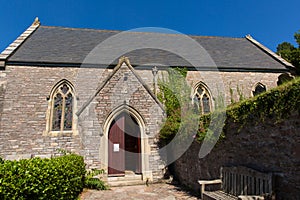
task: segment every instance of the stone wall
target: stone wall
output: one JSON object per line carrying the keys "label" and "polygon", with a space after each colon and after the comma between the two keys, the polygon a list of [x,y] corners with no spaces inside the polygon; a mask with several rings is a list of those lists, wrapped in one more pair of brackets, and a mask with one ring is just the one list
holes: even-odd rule
{"label": "stone wall", "polygon": [[[150,170],[156,170],[152,177],[156,178],[161,177],[164,167],[163,161],[159,157],[155,144],[160,125],[162,118],[162,112],[161,108],[158,109],[156,104],[140,82],[133,78],[133,74],[127,69],[117,76],[97,95],[97,89],[113,70],[109,69],[98,68],[48,67],[17,66],[6,66],[5,71],[1,72],[0,103],[1,112],[0,131],[0,156],[6,159],[14,159],[29,158],[37,156],[42,157],[49,157],[60,154],[57,149],[65,149],[83,155],[88,168],[99,168],[103,166],[103,162],[100,155],[102,151],[100,145],[103,137],[103,127],[106,119],[110,112],[124,102],[133,107],[140,113],[145,120],[146,128],[149,137],[150,165]],[[74,86],[76,101],[74,113],[78,112],[91,97],[96,96],[83,111],[76,120],[76,130],[72,133],[66,133],[52,134],[46,130],[47,119],[49,118],[49,97],[54,86],[63,79],[66,79]],[[152,82],[153,78],[151,70],[140,70],[142,80],[146,82],[153,91]],[[123,76],[126,72],[129,85],[124,88]],[[111,104],[110,100],[115,100],[114,105]],[[126,95],[126,91],[130,96]]]}
{"label": "stone wall", "polygon": [[[148,132],[150,136],[148,140],[151,154],[149,158],[150,164],[149,168],[157,171],[157,178],[163,171],[162,169],[164,164],[159,157],[156,144],[158,130],[160,126],[161,114],[154,105],[153,99],[151,99],[142,85],[138,85],[137,80],[132,78],[130,71],[123,71],[118,80],[113,81],[98,94],[95,94],[96,90],[112,71],[112,69],[96,68],[57,67],[11,66],[6,66],[5,70],[0,72],[0,107],[1,111],[0,116],[0,156],[7,159],[11,159],[28,158],[36,156],[47,157],[58,154],[57,149],[61,148],[75,152],[84,155],[88,168],[99,168],[103,162],[101,159],[100,143],[103,136],[104,121],[109,113],[121,103],[125,100],[127,104],[135,108],[141,114],[145,121],[145,132]],[[74,134],[65,133],[58,135],[53,135],[46,130],[46,124],[49,117],[49,97],[54,86],[63,79],[68,80],[74,87],[76,98],[76,104],[74,112],[78,112],[89,99],[94,96],[87,109],[82,112],[76,120]],[[232,72],[207,72],[189,71],[187,75],[188,82],[193,86],[200,81],[206,82],[214,97],[218,94],[219,88],[213,83],[217,82],[215,78],[218,73],[224,83],[225,87],[224,91],[228,102],[230,101],[230,87],[235,90],[236,86],[240,84],[244,92],[251,95],[251,86],[257,82],[261,82],[266,85],[268,89],[275,86],[279,74],[273,73],[254,73]],[[151,70],[146,70],[140,69],[135,71],[153,92],[153,76]],[[125,86],[124,77],[125,72],[128,80]],[[125,90],[129,88],[134,88],[134,93],[130,90]],[[162,77],[163,72],[159,71],[159,76]],[[128,100],[123,98],[130,94]],[[110,100],[115,99],[114,105]],[[237,99],[236,91],[233,95]]]}
{"label": "stone wall", "polygon": [[215,179],[220,177],[220,166],[246,166],[264,172],[274,172],[275,176],[275,191],[278,199],[300,199],[300,134],[300,117],[299,113],[294,113],[287,119],[277,123],[274,119],[267,119],[264,123],[256,121],[254,122],[249,122],[239,131],[240,126],[229,120],[225,128],[225,139],[221,140],[205,158],[199,159],[198,155],[201,145],[195,141],[181,158],[176,161],[173,165],[174,175],[182,183],[191,187],[198,192],[200,191],[200,185],[196,182],[200,179]]}
{"label": "stone wall", "polygon": [[226,106],[233,102],[231,101],[238,102],[242,94],[243,98],[248,98],[253,96],[252,93],[255,89],[255,84],[259,83],[263,84],[267,90],[271,89],[277,86],[277,81],[280,73],[276,73],[244,72],[217,72],[211,71],[213,72],[205,71],[206,72],[198,71],[189,71],[187,74],[187,80],[192,87],[196,85],[200,81],[206,84],[206,85],[214,97],[216,99],[219,94],[224,94]]}
{"label": "stone wall", "polygon": [[[60,148],[72,151],[78,153],[82,153],[82,143],[79,135],[67,134],[56,136],[52,136],[47,133],[45,133],[46,129],[48,102],[49,96],[56,83],[63,79],[69,80],[77,88],[77,77],[78,69],[74,68],[56,68],[19,66],[6,66],[5,75],[6,89],[4,98],[3,99],[3,107],[1,121],[0,150],[1,148],[0,156],[7,159],[11,159],[28,158],[36,156],[45,157],[49,157],[60,153],[56,150]],[[86,91],[88,96],[90,91]],[[85,71],[91,71],[89,68]]]}
{"label": "stone wall", "polygon": [[[1,119],[3,111],[4,101],[6,86],[6,81],[1,80],[7,75],[4,73],[0,72],[0,78],[1,76],[0,81],[1,79],[0,84],[0,119]],[[0,123],[0,127],[1,129],[1,125]]]}

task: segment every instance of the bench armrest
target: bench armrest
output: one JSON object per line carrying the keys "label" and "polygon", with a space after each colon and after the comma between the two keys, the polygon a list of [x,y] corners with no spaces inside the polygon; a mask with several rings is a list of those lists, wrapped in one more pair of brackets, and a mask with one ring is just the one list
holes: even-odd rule
{"label": "bench armrest", "polygon": [[201,185],[218,184],[221,184],[222,182],[222,180],[221,179],[217,179],[215,180],[200,180],[197,182]]}
{"label": "bench armrest", "polygon": [[205,190],[205,185],[218,184],[222,184],[222,180],[221,179],[217,179],[215,180],[199,180],[198,182],[201,186],[201,199],[203,199],[203,194]]}

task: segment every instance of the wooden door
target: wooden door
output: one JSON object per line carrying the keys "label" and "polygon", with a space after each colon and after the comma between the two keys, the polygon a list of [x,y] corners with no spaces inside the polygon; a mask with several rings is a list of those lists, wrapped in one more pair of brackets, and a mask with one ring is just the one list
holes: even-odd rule
{"label": "wooden door", "polygon": [[121,114],[113,121],[109,131],[109,135],[108,156],[108,174],[114,176],[123,176],[125,173],[125,153],[124,149],[125,145],[125,138],[124,134],[125,126],[125,118],[124,114]]}
{"label": "wooden door", "polygon": [[128,170],[132,171],[136,173],[141,173],[141,147],[140,128],[134,117],[128,114],[125,114],[125,151],[126,149],[125,158],[125,166],[126,170]]}

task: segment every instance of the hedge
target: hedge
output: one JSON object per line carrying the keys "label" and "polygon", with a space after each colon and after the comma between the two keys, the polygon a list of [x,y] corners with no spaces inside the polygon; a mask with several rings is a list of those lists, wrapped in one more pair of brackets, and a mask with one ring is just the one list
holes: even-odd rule
{"label": "hedge", "polygon": [[25,159],[17,161],[11,161],[7,160],[1,163],[0,164],[0,199],[73,199],[77,199],[84,186],[84,176],[86,172],[83,157],[75,154],[69,154],[60,157],[56,157],[49,159],[34,158],[30,159]]}

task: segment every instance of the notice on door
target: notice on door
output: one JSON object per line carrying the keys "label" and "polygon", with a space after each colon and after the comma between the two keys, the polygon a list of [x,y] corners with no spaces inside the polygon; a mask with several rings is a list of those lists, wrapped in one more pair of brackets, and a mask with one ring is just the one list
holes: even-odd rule
{"label": "notice on door", "polygon": [[115,152],[119,152],[119,144],[113,144],[113,151]]}

